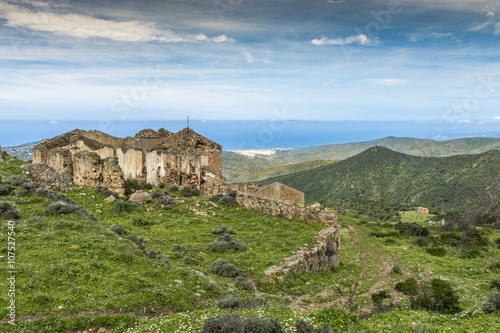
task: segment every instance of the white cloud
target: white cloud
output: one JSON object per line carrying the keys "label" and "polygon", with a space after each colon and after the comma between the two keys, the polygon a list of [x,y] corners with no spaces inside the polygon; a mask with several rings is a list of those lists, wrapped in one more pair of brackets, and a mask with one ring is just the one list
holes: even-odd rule
{"label": "white cloud", "polygon": [[412,42],[416,42],[420,40],[422,38],[419,35],[415,34],[410,34],[408,37],[408,41]]}
{"label": "white cloud", "polygon": [[500,33],[500,23],[496,23],[495,25],[495,29],[494,33],[495,35],[499,35]]}
{"label": "white cloud", "polygon": [[352,36],[345,38],[331,39],[323,36],[319,39],[313,39],[310,43],[317,46],[340,45],[346,45],[355,44],[375,46],[381,43],[378,39],[370,40],[367,36],[363,34]]}
{"label": "white cloud", "polygon": [[376,86],[403,86],[407,84],[407,81],[398,79],[385,78],[387,79],[368,79],[367,81]]}
{"label": "white cloud", "polygon": [[495,12],[491,11],[490,11],[485,15],[488,16],[495,16]]}
{"label": "white cloud", "polygon": [[494,123],[499,122],[500,122],[500,116],[497,116],[493,118],[492,121],[492,122],[496,122]]}
{"label": "white cloud", "polygon": [[[48,32],[60,35],[82,38],[92,38],[96,37],[118,41],[133,42],[161,42],[166,43],[189,42],[213,42],[218,43],[235,41],[223,35],[210,38],[202,34],[194,35],[180,35],[170,30],[157,28],[154,23],[135,20],[133,21],[116,21],[101,19],[85,15],[69,13],[64,14],[38,10],[34,11],[22,6],[10,4],[5,2],[0,2],[0,18],[7,19],[6,26],[30,29],[35,31]],[[43,3],[36,1],[25,2],[41,9]]]}
{"label": "white cloud", "polygon": [[55,120],[51,120],[50,123],[51,124],[55,125],[59,123]]}
{"label": "white cloud", "polygon": [[431,37],[432,36],[436,38],[441,38],[448,37],[454,35],[451,33],[438,33],[435,32],[431,33]]}

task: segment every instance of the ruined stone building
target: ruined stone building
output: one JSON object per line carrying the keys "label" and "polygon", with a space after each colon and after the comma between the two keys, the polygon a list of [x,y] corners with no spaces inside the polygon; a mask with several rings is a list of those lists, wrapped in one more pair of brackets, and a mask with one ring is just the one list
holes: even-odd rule
{"label": "ruined stone building", "polygon": [[134,137],[118,138],[99,131],[86,131],[77,129],[45,141],[33,148],[33,164],[44,163],[56,170],[67,174],[72,180],[75,185],[90,186],[102,185],[123,196],[124,190],[124,179],[130,179],[147,182],[154,185],[160,184],[186,186],[199,189],[207,195],[226,191],[226,181],[222,174],[222,146],[200,135],[188,127],[174,134],[161,128],[157,131],[147,129],[139,132]]}
{"label": "ruined stone building", "polygon": [[255,195],[253,196],[271,198],[276,199],[290,201],[294,202],[303,208],[305,201],[305,197],[304,193],[288,186],[278,182],[275,182],[271,184],[261,188],[252,194]]}

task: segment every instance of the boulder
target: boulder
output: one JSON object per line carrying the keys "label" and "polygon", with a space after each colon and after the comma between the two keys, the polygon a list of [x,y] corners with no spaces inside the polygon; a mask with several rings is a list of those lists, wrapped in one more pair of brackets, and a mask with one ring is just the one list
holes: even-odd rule
{"label": "boulder", "polygon": [[109,203],[114,201],[117,199],[112,195],[110,196],[106,198],[105,197],[105,202]]}
{"label": "boulder", "polygon": [[144,203],[148,202],[152,200],[152,197],[147,193],[141,190],[139,190],[130,196],[130,201],[140,203]]}

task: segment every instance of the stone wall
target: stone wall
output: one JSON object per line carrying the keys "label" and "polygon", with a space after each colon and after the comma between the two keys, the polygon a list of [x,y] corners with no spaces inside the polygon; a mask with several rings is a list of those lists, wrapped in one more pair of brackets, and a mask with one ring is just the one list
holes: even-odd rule
{"label": "stone wall", "polygon": [[322,230],[315,238],[315,245],[310,249],[302,248],[292,256],[286,259],[278,265],[272,267],[265,271],[266,277],[263,279],[283,281],[286,278],[295,277],[305,272],[316,273],[327,270],[333,267],[338,267],[340,263],[340,238],[341,232],[340,227],[331,226]]}
{"label": "stone wall", "polygon": [[236,199],[239,204],[247,209],[253,210],[262,211],[271,215],[280,217],[284,217],[290,220],[295,216],[302,220],[309,222],[320,222],[325,223],[326,226],[334,226],[337,222],[337,214],[334,210],[326,208],[324,211],[317,208],[305,207],[300,206],[295,203],[296,202],[269,198],[258,197],[253,194],[247,194],[240,192],[238,192]]}
{"label": "stone wall", "polygon": [[305,202],[305,197],[304,193],[288,186],[278,182],[275,182],[271,184],[263,187],[258,190],[254,193],[254,196],[271,198],[295,202],[296,203],[301,206],[304,206]]}
{"label": "stone wall", "polygon": [[315,245],[310,249],[302,248],[291,257],[284,260],[281,264],[269,268],[265,273],[268,279],[281,281],[285,278],[299,275],[305,272],[317,273],[334,267],[338,267],[340,262],[340,228],[336,226],[337,222],[337,214],[334,210],[328,209],[321,210],[319,207],[303,207],[292,201],[269,198],[257,197],[258,192],[251,194],[242,192],[238,192],[236,199],[239,204],[247,209],[261,211],[274,216],[284,217],[290,220],[295,216],[304,221],[309,222],[320,222],[325,224],[325,228],[314,239]]}

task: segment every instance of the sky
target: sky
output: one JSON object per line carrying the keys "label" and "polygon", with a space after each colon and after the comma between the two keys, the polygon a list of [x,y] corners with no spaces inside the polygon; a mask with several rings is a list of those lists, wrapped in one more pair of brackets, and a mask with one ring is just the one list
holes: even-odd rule
{"label": "sky", "polygon": [[201,122],[256,120],[317,121],[408,122],[432,124],[428,137],[448,138],[441,128],[452,127],[466,133],[469,127],[480,133],[482,125],[490,132],[500,120],[500,1],[482,0],[229,0],[124,0],[120,1],[92,0],[0,0],[0,122],[4,132],[11,122],[36,121],[48,127],[71,121],[93,122],[96,129],[105,130],[124,122],[181,120],[190,117]]}

